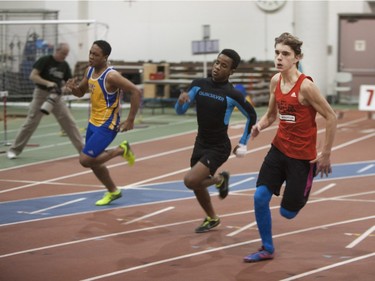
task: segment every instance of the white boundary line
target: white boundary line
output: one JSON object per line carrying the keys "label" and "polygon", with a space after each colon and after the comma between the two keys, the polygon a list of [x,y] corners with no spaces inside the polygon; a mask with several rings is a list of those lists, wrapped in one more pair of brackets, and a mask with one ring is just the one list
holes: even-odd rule
{"label": "white boundary line", "polygon": [[327,266],[319,268],[318,269],[302,273],[302,274],[295,275],[295,276],[280,280],[281,281],[289,281],[294,280],[314,274],[320,272],[330,269],[347,264],[352,263],[357,261],[375,256],[375,252],[374,252],[366,255],[364,255],[351,259],[337,263]]}
{"label": "white boundary line", "polygon": [[332,148],[332,151],[334,151],[350,145],[367,139],[375,136],[375,133],[371,133],[373,134],[369,134],[356,139],[354,139],[350,141],[343,143]]}
{"label": "white boundary line", "polygon": [[36,211],[30,212],[19,211],[19,213],[34,214],[40,213],[49,210],[54,209],[59,207],[64,206],[78,202],[85,200],[87,199],[85,198],[79,198],[77,199],[63,203],[57,205],[51,206],[47,208],[41,209]]}
{"label": "white boundary line", "polygon": [[330,189],[335,186],[336,186],[336,183],[332,183],[330,184],[326,185],[328,186],[323,187],[311,194],[312,195],[317,195],[326,191],[329,189]]}
{"label": "white boundary line", "polygon": [[347,244],[346,248],[352,248],[358,244],[366,238],[373,232],[375,231],[375,225],[374,225],[370,228],[360,236],[348,245]]}
{"label": "white boundary line", "polygon": [[125,223],[126,225],[129,224],[142,220],[146,218],[148,218],[162,213],[165,212],[169,211],[174,209],[176,207],[168,207],[166,208],[165,208],[161,210],[154,212],[138,218],[132,220]]}
{"label": "white boundary line", "polygon": [[[223,250],[236,247],[245,245],[260,241],[260,239],[255,239],[247,241],[232,244],[220,247],[210,249],[198,252],[188,254],[174,257],[167,259],[161,260],[138,266],[128,268],[120,270],[106,274],[100,275],[82,280],[80,281],[91,281],[113,276],[128,272],[146,268],[161,264],[169,263],[169,262],[183,259],[201,255],[209,253]],[[368,216],[370,217],[365,217],[352,220],[343,221],[329,224],[312,227],[298,230],[284,233],[272,236],[273,238],[277,238],[310,231],[329,227],[359,221],[370,219],[374,219],[375,216]],[[375,255],[373,252],[370,256]]]}
{"label": "white boundary line", "polygon": [[[191,256],[195,256],[200,254],[204,254],[208,252],[211,252],[243,245],[246,244],[252,243],[260,239],[256,239],[226,246],[208,250],[209,251],[204,251],[196,253],[190,255],[186,255],[162,261],[158,261],[152,264],[148,264],[143,266],[126,269],[125,272],[135,270],[140,268],[147,267],[159,264],[178,259],[180,259]],[[273,237],[280,237],[293,234],[307,231],[328,226],[328,225],[324,226],[318,226],[311,228],[307,229],[303,229],[298,231],[276,235]],[[374,253],[360,257],[355,258],[341,263],[337,263],[336,266],[373,256],[375,253]],[[334,224],[330,224],[329,226],[352,222],[355,221],[374,218],[374,216],[369,216],[371,217],[364,218],[348,221],[338,222]],[[372,137],[374,134],[357,139],[359,141]],[[319,271],[325,270],[331,267],[323,267]],[[89,280],[95,280],[102,277],[94,277],[94,279],[86,279]],[[345,146],[349,145],[355,142],[347,142]],[[340,145],[336,149],[342,148],[344,146]],[[5,256],[0,256],[1,258]],[[310,272],[315,272],[314,270]],[[290,279],[291,281],[295,279]],[[292,278],[296,277],[297,276],[292,277]],[[116,274],[111,273],[114,275]],[[284,280],[290,280],[286,279]],[[115,273],[118,274],[120,273]]]}
{"label": "white boundary line", "polygon": [[[1,255],[0,254],[0,258],[31,252],[41,250],[70,245],[95,240],[111,237],[139,232],[151,230],[179,225],[200,221],[202,219],[196,219],[194,220],[190,220],[150,227],[121,232],[104,235],[78,240],[37,248]],[[342,199],[347,197],[360,196],[368,194],[375,194],[375,190],[370,192],[366,192],[349,194],[340,196],[321,199],[317,199],[308,201],[307,204],[311,204],[316,203],[327,201]],[[346,221],[339,223],[335,223],[323,226],[324,227],[347,223],[352,222],[360,221],[368,219],[375,219],[375,215],[368,217]],[[228,217],[236,215],[242,215],[254,212],[253,210],[239,212],[226,214],[221,214],[221,217]],[[321,227],[313,227],[308,229],[316,230]],[[270,209],[278,209],[280,206],[274,206]],[[167,202],[174,202],[179,200],[168,200]],[[275,237],[279,237],[281,234],[277,235],[272,236]],[[185,198],[181,200],[192,199],[190,198]],[[133,205],[128,207],[134,207]],[[61,217],[66,217],[64,216],[58,216]],[[137,205],[138,207],[142,205]]]}
{"label": "white boundary line", "polygon": [[[37,182],[30,184],[13,188],[0,191],[0,194],[3,193],[25,188],[37,185],[42,184],[48,183],[63,179],[70,178],[81,175],[91,173],[91,170],[86,170],[81,172],[72,174],[65,176],[50,179],[45,181]],[[140,158],[136,161],[143,161],[154,158],[180,152],[183,151],[192,149],[193,145],[177,149],[163,152]],[[350,141],[339,145],[332,148],[332,151],[348,146],[355,143],[375,136],[375,133],[374,133]],[[166,174],[156,177],[158,179],[172,175],[184,172],[191,168],[186,168],[181,170]],[[249,150],[246,154],[253,153],[270,147],[270,145],[266,145]],[[117,164],[109,165],[108,168],[111,168],[124,165],[128,163],[119,163]],[[139,182],[143,183],[151,181],[156,178],[152,178]],[[230,155],[229,159],[235,158],[235,155]],[[130,186],[133,186],[138,183],[134,183]],[[231,138],[235,138],[235,136]]]}
{"label": "white boundary line", "polygon": [[[67,214],[56,216],[31,220],[18,222],[4,224],[0,224],[0,228],[6,226],[18,224],[31,223],[36,221],[53,219],[72,216],[77,215],[87,214],[91,213],[96,212],[106,211],[106,209],[98,210],[92,210],[76,213],[71,214]],[[112,209],[120,209],[136,207],[140,206],[144,206],[163,203],[187,200],[195,198],[193,194],[192,197],[181,198],[177,199],[171,199],[163,200],[155,202],[150,202],[141,204],[122,206]],[[366,192],[344,195],[337,197],[327,198],[330,200],[338,200],[336,201],[344,200],[349,200],[345,197],[359,196],[371,194],[375,193],[375,191]],[[335,178],[336,181],[356,178],[368,177],[375,176],[375,174],[371,174],[369,175],[364,175],[345,177]],[[80,194],[81,195],[94,192],[99,192],[97,191],[92,191],[88,191],[76,193],[62,194],[57,196],[65,196],[76,195]],[[254,188],[248,188],[250,189],[245,189],[238,191],[233,191],[233,194],[236,193],[240,194],[241,193],[254,190]],[[316,200],[310,200],[307,204],[317,201],[324,201],[328,199],[318,199]],[[318,180],[321,182],[328,181],[332,181],[332,179],[324,178]],[[17,200],[4,202],[0,202],[0,204],[4,203],[13,202],[23,201],[25,199],[20,199],[22,200]],[[129,189],[133,189],[142,188],[137,186],[131,187],[130,185]],[[47,198],[56,197],[56,194],[50,196],[46,196],[42,198]],[[154,183],[157,184],[162,184],[160,183]]]}
{"label": "white boundary line", "polygon": [[[0,191],[0,194],[12,191],[30,187],[35,186],[41,184],[46,184],[51,183],[56,181],[81,175],[91,173],[91,170],[86,170],[79,173],[76,173],[61,177],[49,179],[50,180],[36,182],[21,186],[13,188]],[[146,157],[141,158],[137,160],[138,162],[174,153],[180,152],[185,150],[192,149],[193,146],[188,146],[183,148],[177,149],[171,151],[159,153]],[[169,176],[188,171],[190,169],[188,168],[166,174],[153,178],[149,179],[136,183],[131,184],[131,187],[135,185],[149,182],[153,180],[158,179]],[[335,150],[365,139],[375,136],[375,133],[356,139],[333,148],[332,150]],[[188,132],[175,134],[176,135],[167,136],[150,140],[144,141],[144,143],[162,139],[170,138],[175,136],[179,136],[189,134],[193,131]],[[261,147],[260,147],[249,150],[246,154],[253,153],[270,147],[270,145],[266,145]],[[360,118],[360,119],[345,123],[339,126],[344,126],[366,120],[366,118]],[[108,168],[111,168],[128,164],[126,163],[117,163],[119,164],[109,165]],[[0,172],[3,171],[13,169],[20,168],[20,166],[7,169],[0,170]],[[276,128],[278,126],[273,126],[264,130],[270,130]],[[232,135],[231,139],[240,137],[241,135],[233,136]],[[235,158],[235,155],[230,155],[229,159]],[[44,162],[40,162],[32,164],[26,166],[29,166]],[[324,132],[324,130],[319,130],[318,133]],[[70,157],[64,157],[60,159],[65,159]],[[50,161],[55,161],[59,159],[57,159],[55,159]],[[125,186],[120,188],[126,188]]]}
{"label": "white boundary line", "polygon": [[374,164],[371,164],[357,171],[357,173],[362,173],[370,169],[375,166]]}
{"label": "white boundary line", "polygon": [[[53,162],[59,160],[67,159],[77,157],[76,153],[75,155],[71,155],[48,160],[41,161],[22,165],[18,165],[18,166],[1,169],[0,168],[0,172],[10,170],[26,167],[45,163]],[[134,142],[133,145],[152,142],[171,138],[190,134],[196,132],[196,128],[192,130],[181,133],[172,134],[167,136],[159,137],[154,138],[142,141]],[[350,125],[367,120],[367,118],[359,118],[359,119],[344,123],[338,125],[338,128],[343,127]],[[261,131],[263,132],[275,129],[277,129],[278,125],[276,125],[267,128]],[[194,117],[193,118],[186,121],[177,122],[177,123],[196,122]],[[322,129],[318,130],[318,134],[323,132],[326,130]],[[128,132],[127,131],[128,135],[130,132],[130,134],[136,132],[133,130]],[[229,125],[237,124],[239,122],[233,122],[235,123]],[[156,118],[159,119],[159,117],[152,117],[152,118]],[[239,135],[235,137],[240,137],[242,135]],[[231,137],[231,139],[234,138],[234,137]],[[161,119],[163,116],[160,117]],[[47,146],[42,146],[45,147]]]}
{"label": "white boundary line", "polygon": [[240,228],[239,229],[228,234],[225,236],[231,237],[237,235],[237,234],[242,232],[252,227],[258,225],[256,224],[258,223],[255,222],[251,223]]}

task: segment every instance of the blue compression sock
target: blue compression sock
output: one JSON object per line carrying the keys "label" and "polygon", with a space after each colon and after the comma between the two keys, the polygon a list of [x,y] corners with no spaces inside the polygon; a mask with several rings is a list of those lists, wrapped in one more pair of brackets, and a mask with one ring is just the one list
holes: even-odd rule
{"label": "blue compression sock", "polygon": [[266,186],[262,185],[263,186],[258,186],[254,195],[254,201],[255,215],[257,223],[263,246],[268,252],[273,253],[274,249],[272,237],[272,227],[271,212],[269,207],[269,203],[273,194]]}
{"label": "blue compression sock", "polygon": [[298,213],[298,211],[290,211],[282,207],[280,207],[280,214],[284,217],[288,219],[293,219]]}

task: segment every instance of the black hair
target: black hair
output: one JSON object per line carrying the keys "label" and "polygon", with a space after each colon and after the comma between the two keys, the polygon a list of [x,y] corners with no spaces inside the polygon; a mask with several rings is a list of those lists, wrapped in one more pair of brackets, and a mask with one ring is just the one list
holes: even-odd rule
{"label": "black hair", "polygon": [[103,40],[97,40],[96,42],[95,40],[93,44],[96,44],[102,51],[105,56],[109,56],[111,53],[112,48],[111,47],[109,43]]}
{"label": "black hair", "polygon": [[231,49],[223,49],[220,54],[223,54],[227,56],[232,59],[232,69],[236,69],[241,61],[241,58],[237,52]]}

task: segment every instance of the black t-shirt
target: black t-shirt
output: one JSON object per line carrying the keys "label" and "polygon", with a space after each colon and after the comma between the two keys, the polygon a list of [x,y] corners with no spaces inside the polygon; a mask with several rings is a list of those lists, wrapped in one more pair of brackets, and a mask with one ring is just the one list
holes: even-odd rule
{"label": "black t-shirt", "polygon": [[[48,55],[40,58],[34,63],[33,68],[38,70],[40,72],[40,76],[44,79],[55,82],[60,88],[62,85],[62,81],[66,81],[72,77],[71,68],[70,70],[69,64],[65,61],[59,62],[54,59],[52,55]],[[41,85],[37,84],[37,86],[43,89],[46,89],[45,85]]]}
{"label": "black t-shirt", "polygon": [[[240,142],[244,144],[248,142],[252,126],[256,123],[256,112],[249,102],[247,102],[243,94],[234,88],[232,84],[228,81],[220,83],[214,81],[210,78],[194,79],[189,88],[190,103],[195,102],[196,106],[198,126],[198,138],[202,141],[209,144],[217,144],[225,142],[229,139],[227,131],[231,115],[236,106],[247,119],[247,121],[243,135]],[[177,113],[181,114],[185,112],[189,105],[180,106],[176,104]]]}

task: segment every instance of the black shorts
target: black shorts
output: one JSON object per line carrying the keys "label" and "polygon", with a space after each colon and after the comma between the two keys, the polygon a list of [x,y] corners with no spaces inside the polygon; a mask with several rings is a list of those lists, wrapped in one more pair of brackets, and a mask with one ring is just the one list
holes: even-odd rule
{"label": "black shorts", "polygon": [[272,145],[272,146],[265,158],[260,170],[256,186],[265,185],[277,196],[280,196],[280,190],[283,183],[285,182],[285,188],[282,201],[281,206],[290,211],[298,211],[304,207],[308,199],[316,169],[316,164],[310,164],[310,160],[302,160],[291,158],[285,155]]}
{"label": "black shorts", "polygon": [[212,176],[214,176],[217,170],[222,164],[226,162],[229,157],[231,153],[231,143],[229,139],[227,141],[220,144],[210,144],[204,143],[197,138],[196,138],[193,151],[190,162],[192,168],[198,161],[208,167]]}

